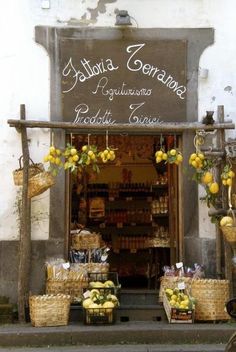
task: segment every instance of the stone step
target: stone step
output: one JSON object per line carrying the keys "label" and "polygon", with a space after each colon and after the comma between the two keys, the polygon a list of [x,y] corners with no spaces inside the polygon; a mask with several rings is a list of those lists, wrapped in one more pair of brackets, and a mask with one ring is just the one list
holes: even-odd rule
{"label": "stone step", "polygon": [[122,305],[117,309],[116,314],[116,320],[121,322],[136,321],[163,321],[167,322],[167,319],[163,306],[159,304],[154,305],[148,304],[150,305]]}
{"label": "stone step", "polygon": [[159,291],[157,290],[131,290],[121,289],[120,295],[119,300],[120,298],[120,304],[123,305],[153,305],[158,304],[158,299]]}
{"label": "stone step", "polygon": [[[166,314],[162,305],[161,304],[153,305],[122,305],[121,303],[120,307],[115,310],[116,320],[118,322],[141,321],[160,321],[167,322]],[[80,305],[72,305],[70,311],[70,316],[69,321],[72,322],[78,322],[78,321],[82,322],[84,318],[84,314],[83,309]]]}

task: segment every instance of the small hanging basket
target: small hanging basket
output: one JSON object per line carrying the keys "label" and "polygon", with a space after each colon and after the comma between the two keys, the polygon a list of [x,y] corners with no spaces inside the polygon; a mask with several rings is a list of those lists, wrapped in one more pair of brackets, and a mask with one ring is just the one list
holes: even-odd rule
{"label": "small hanging basket", "polygon": [[41,194],[51,187],[55,184],[55,179],[53,175],[49,172],[44,171],[42,172],[41,172],[29,179],[28,188],[28,198],[31,198]]}
{"label": "small hanging basket", "polygon": [[229,208],[228,213],[227,215],[231,217],[233,221],[232,225],[228,226],[221,226],[221,229],[225,239],[230,245],[235,245],[236,243],[236,220],[234,212],[232,208],[231,197],[231,190],[232,190],[231,186],[229,186],[228,191],[228,196]]}
{"label": "small hanging basket", "polygon": [[221,229],[223,233],[225,240],[230,244],[235,244],[236,242],[236,225],[232,225],[234,226],[222,226]]}
{"label": "small hanging basket", "polygon": [[[22,186],[23,184],[23,168],[22,163],[23,157],[22,155],[19,159],[19,168],[13,171],[13,175],[14,183],[16,186]],[[44,171],[44,167],[42,163],[35,163],[31,160],[33,159],[29,159],[30,162],[28,171],[29,173],[29,179],[34,176],[43,171]]]}

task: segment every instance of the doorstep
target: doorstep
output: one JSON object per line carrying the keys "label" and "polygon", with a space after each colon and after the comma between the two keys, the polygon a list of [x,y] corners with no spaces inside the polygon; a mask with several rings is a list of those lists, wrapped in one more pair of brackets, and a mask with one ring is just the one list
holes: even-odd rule
{"label": "doorstep", "polygon": [[164,322],[157,322],[137,321],[135,322],[117,322],[112,325],[85,325],[81,322],[70,324],[66,326],[54,327],[32,327],[30,323],[24,324],[10,324],[0,326],[0,346],[4,347],[23,346],[51,346],[74,345],[102,345],[125,344],[207,344],[225,344],[236,329],[236,322],[226,323],[206,323],[202,324],[198,323],[190,324],[171,324]]}

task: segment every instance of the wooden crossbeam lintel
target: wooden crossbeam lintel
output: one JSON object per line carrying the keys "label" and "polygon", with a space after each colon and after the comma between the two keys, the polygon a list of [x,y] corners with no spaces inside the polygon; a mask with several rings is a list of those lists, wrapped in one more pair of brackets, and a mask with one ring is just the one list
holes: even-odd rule
{"label": "wooden crossbeam lintel", "polygon": [[39,128],[60,129],[76,131],[87,131],[87,130],[96,132],[109,130],[109,132],[120,133],[129,132],[144,132],[148,133],[159,132],[168,132],[170,131],[175,132],[179,132],[199,130],[209,131],[227,129],[235,129],[235,124],[231,121],[220,123],[215,123],[212,125],[206,125],[201,123],[195,122],[173,123],[161,123],[157,125],[147,125],[125,124],[101,125],[93,125],[77,124],[70,122],[45,121],[27,120],[19,120],[9,119],[8,123],[10,127],[14,127],[20,130],[23,126],[30,128]]}

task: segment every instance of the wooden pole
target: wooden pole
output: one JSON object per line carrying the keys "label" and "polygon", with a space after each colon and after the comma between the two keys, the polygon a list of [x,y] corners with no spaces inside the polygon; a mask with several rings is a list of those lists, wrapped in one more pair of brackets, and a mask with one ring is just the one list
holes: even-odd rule
{"label": "wooden pole", "polygon": [[[22,127],[21,130],[22,156],[23,154],[23,178],[22,199],[22,203],[20,221],[20,230],[19,253],[19,261],[18,284],[18,318],[20,323],[26,322],[25,310],[26,302],[28,302],[29,290],[29,275],[30,271],[31,251],[31,238],[30,203],[30,199],[28,199],[28,177],[29,157],[29,153],[27,137],[27,132],[26,127]],[[25,120],[25,105],[22,104],[20,107],[20,116],[21,120]]]}
{"label": "wooden pole", "polygon": [[12,127],[19,129],[24,126],[24,127],[35,128],[41,128],[62,129],[70,131],[76,131],[82,133],[94,133],[98,134],[99,132],[104,133],[104,131],[109,131],[109,134],[126,133],[140,134],[151,133],[149,134],[164,132],[166,131],[167,133],[172,132],[181,133],[184,131],[189,131],[202,130],[209,131],[221,129],[234,129],[235,125],[231,121],[225,122],[221,124],[215,123],[212,125],[207,125],[200,123],[195,122],[175,123],[160,123],[159,125],[125,124],[99,125],[94,125],[78,124],[71,122],[42,121],[30,120],[17,120],[9,119],[8,124]]}
{"label": "wooden pole", "polygon": [[[216,225],[216,274],[218,279],[222,279],[222,238],[221,232],[218,225],[217,227]],[[217,138],[217,148],[218,146],[221,150],[224,148],[225,134],[224,130],[220,130],[218,135]],[[217,111],[217,122],[222,123],[224,122],[224,106],[218,106]],[[220,178],[220,174],[222,171],[222,164],[221,164],[217,173],[217,177],[219,181]],[[223,199],[223,193],[224,191],[222,189],[222,201]],[[222,158],[222,159],[224,163],[225,157]]]}

